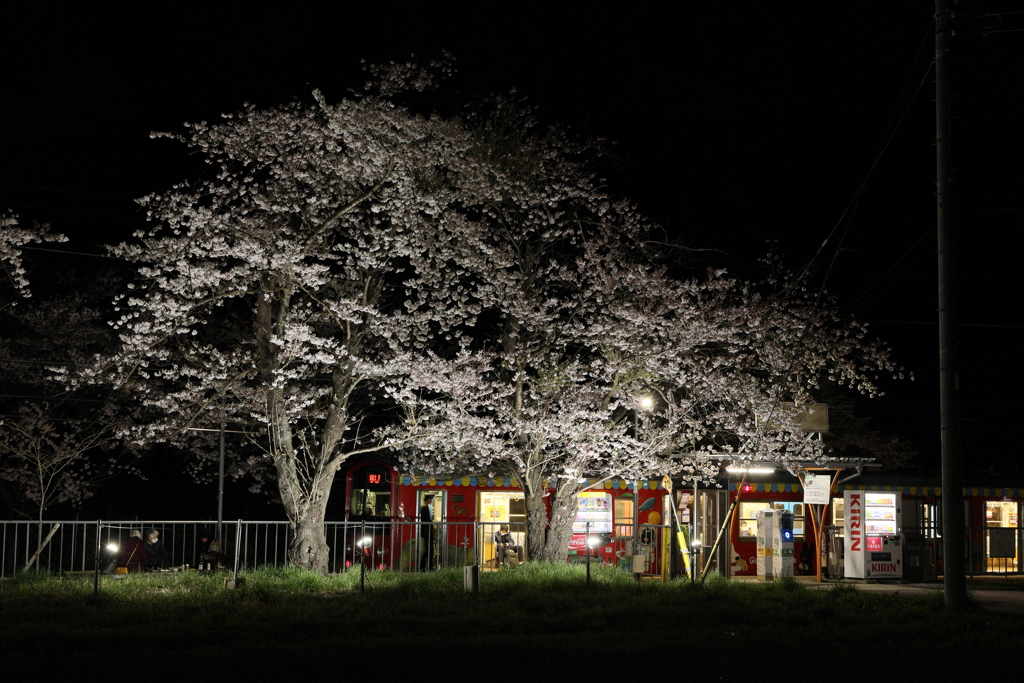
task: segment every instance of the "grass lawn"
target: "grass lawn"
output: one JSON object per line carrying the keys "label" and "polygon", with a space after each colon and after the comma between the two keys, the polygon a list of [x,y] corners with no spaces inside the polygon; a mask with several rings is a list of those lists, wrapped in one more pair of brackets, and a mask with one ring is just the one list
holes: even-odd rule
{"label": "grass lawn", "polygon": [[894,680],[943,680],[956,673],[993,673],[1020,662],[1024,617],[975,611],[951,616],[943,610],[941,593],[921,599],[865,592],[846,587],[812,591],[790,580],[755,585],[710,578],[707,585],[635,583],[618,570],[598,567],[589,587],[579,566],[528,564],[517,569],[481,575],[480,593],[464,593],[462,573],[453,570],[415,577],[370,571],[366,591],[360,593],[358,573],[326,578],[292,570],[250,572],[241,588],[225,591],[223,578],[189,574],[137,575],[102,581],[100,600],[93,600],[91,579],[69,579],[29,573],[0,584],[0,668],[6,680],[119,679],[135,667],[159,678],[183,676],[195,681],[207,667],[225,681],[248,676],[254,683],[268,678],[329,680],[354,674],[391,678],[396,675],[443,676],[445,680],[544,679],[549,675],[587,677],[669,674],[685,680],[787,679],[844,681],[873,672]]}

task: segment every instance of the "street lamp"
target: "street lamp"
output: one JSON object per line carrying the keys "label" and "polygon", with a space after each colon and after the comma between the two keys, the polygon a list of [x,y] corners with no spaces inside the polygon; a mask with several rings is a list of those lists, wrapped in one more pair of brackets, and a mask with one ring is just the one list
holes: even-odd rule
{"label": "street lamp", "polygon": [[[631,563],[635,569],[636,563],[636,556],[639,555],[639,509],[640,505],[639,496],[639,492],[641,488],[641,480],[637,478],[634,489],[633,526],[633,537],[631,559]],[[639,409],[649,410],[654,406],[654,401],[652,397],[648,395],[640,396],[638,403],[638,408],[633,410],[632,419],[633,419],[634,437],[640,443],[639,424]],[[637,579],[640,580],[640,574],[637,574]]]}

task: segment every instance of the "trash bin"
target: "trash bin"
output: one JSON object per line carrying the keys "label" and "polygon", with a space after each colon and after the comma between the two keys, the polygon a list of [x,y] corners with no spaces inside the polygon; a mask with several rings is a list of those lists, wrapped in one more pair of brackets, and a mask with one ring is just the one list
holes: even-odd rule
{"label": "trash bin", "polygon": [[925,547],[925,540],[923,534],[912,532],[903,532],[904,546],[903,550],[904,556],[903,578],[906,582],[919,583],[925,581],[925,569],[927,562]]}

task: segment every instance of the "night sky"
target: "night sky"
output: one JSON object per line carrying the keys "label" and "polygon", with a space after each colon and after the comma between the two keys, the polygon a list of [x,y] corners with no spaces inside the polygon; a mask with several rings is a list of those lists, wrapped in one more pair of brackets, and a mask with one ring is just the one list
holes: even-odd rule
{"label": "night sky", "polygon": [[[582,4],[577,10],[534,10],[519,4],[499,10],[401,8],[316,10],[281,6],[272,13],[135,9],[128,13],[0,10],[4,33],[0,205],[27,220],[43,220],[73,239],[59,248],[92,254],[145,225],[133,199],[194,175],[198,167],[177,142],[149,139],[149,131],[179,130],[185,121],[212,120],[249,102],[269,106],[297,98],[308,101],[313,87],[335,100],[366,79],[358,64],[452,51],[459,71],[449,88],[469,95],[516,88],[540,106],[542,118],[614,140],[623,163],[608,173],[614,192],[629,197],[668,233],[694,247],[717,249],[710,261],[752,277],[771,239],[794,271],[811,264],[815,284],[824,279],[844,310],[872,324],[918,381],[889,384],[889,396],[863,410],[912,437],[922,453],[916,464],[927,471],[938,468],[938,432],[933,83],[927,68],[934,54],[930,1],[889,1],[852,4],[679,3],[669,13],[624,6],[613,12]],[[1022,453],[1015,437],[1024,373],[1019,355],[1024,309],[1019,302],[1024,140],[1018,103],[1024,65],[1024,19],[1016,2],[979,0],[960,4],[962,18],[956,43],[955,155],[959,212],[962,391],[966,469],[1014,472]],[[36,254],[55,266],[85,269],[97,258]]]}

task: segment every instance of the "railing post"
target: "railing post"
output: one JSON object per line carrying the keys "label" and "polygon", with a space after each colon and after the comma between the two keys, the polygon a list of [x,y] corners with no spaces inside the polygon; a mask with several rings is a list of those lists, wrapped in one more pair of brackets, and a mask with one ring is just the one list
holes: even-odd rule
{"label": "railing post", "polygon": [[242,521],[240,518],[237,522],[235,544],[235,554],[233,566],[233,585],[237,587],[238,572],[238,568],[240,556],[240,547],[242,528]]}
{"label": "railing post", "polygon": [[100,575],[101,550],[102,546],[101,533],[101,520],[97,520],[96,525],[96,551],[94,577],[94,599],[98,598],[99,583]]}

